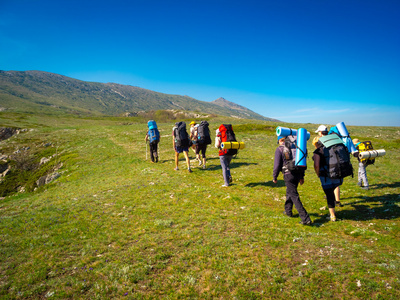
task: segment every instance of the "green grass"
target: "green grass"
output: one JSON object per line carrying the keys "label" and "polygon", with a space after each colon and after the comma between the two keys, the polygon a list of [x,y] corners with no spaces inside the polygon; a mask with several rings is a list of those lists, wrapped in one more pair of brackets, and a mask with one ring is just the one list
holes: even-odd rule
{"label": "green grass", "polygon": [[[338,223],[327,221],[326,201],[318,179],[313,172],[311,154],[308,159],[305,184],[299,188],[301,200],[313,219],[314,225],[310,227],[300,226],[297,211],[292,219],[284,217],[282,213],[285,199],[285,186],[281,175],[277,186],[272,183],[273,156],[276,146],[275,127],[280,124],[222,119],[209,120],[212,132],[222,123],[232,122],[238,139],[247,144],[232,164],[233,186],[222,190],[222,174],[216,149],[210,146],[207,151],[208,171],[194,166],[192,175],[185,170],[183,156],[180,161],[181,171],[174,171],[173,150],[170,136],[173,124],[159,124],[162,140],[160,146],[161,163],[153,164],[146,160],[144,137],[147,125],[116,118],[93,119],[2,114],[0,125],[34,129],[0,143],[2,154],[27,145],[35,145],[36,155],[58,153],[57,159],[63,163],[62,176],[55,181],[34,191],[7,196],[0,201],[0,299],[69,299],[100,299],[121,298],[148,299],[160,298],[171,299],[275,299],[398,299],[400,295],[400,221],[399,128],[348,127],[352,137],[371,140],[376,149],[386,148],[387,156],[376,158],[376,164],[367,168],[371,189],[365,192],[356,185],[357,178],[346,178],[341,190],[343,207],[337,209]],[[311,132],[318,126],[311,124],[284,124],[296,128],[303,126]],[[51,142],[51,149],[40,148],[42,144]],[[308,141],[309,153],[313,147]],[[353,166],[358,169],[355,158]]]}

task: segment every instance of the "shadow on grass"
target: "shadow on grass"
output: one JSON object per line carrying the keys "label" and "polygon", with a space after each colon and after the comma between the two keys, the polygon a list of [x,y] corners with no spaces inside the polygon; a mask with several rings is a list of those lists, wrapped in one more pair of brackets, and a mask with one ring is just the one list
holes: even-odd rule
{"label": "shadow on grass", "polygon": [[374,189],[389,188],[399,188],[400,186],[400,182],[393,182],[395,183],[387,184],[378,184],[370,185],[370,189]]}
{"label": "shadow on grass", "polygon": [[[400,194],[386,194],[381,196],[364,196],[358,197],[342,198],[343,208],[336,210],[336,215],[338,219],[360,221],[367,221],[375,219],[391,220],[400,218],[400,207],[396,203],[400,202]],[[313,221],[320,224],[329,222],[329,219],[326,219],[326,216],[318,216],[319,218]],[[346,202],[353,199],[358,199],[351,202]],[[354,209],[346,209],[346,207],[351,207]]]}
{"label": "shadow on grass", "polygon": [[284,180],[278,180],[279,181],[275,184],[273,181],[263,182],[259,182],[249,183],[244,186],[246,187],[250,187],[263,186],[277,188],[284,187],[285,185],[285,184]]}
{"label": "shadow on grass", "polygon": [[[242,166],[257,165],[257,163],[251,163],[231,162],[230,166],[230,170],[231,169],[237,168]],[[214,165],[208,166],[208,169],[211,170],[216,170],[221,169],[221,165],[220,164],[216,164]]]}

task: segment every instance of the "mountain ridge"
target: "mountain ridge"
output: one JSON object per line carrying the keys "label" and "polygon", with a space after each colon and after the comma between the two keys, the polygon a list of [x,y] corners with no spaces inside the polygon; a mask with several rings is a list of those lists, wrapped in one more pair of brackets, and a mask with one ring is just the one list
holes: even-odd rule
{"label": "mountain ridge", "polygon": [[263,116],[235,103],[229,101],[221,97],[211,102],[201,101],[189,96],[185,96],[161,93],[135,86],[116,83],[104,83],[83,81],[54,73],[39,71],[0,71],[0,108],[6,110],[35,113],[44,112],[63,112],[79,114],[108,115],[120,115],[125,113],[142,111],[175,109],[175,110],[198,111],[205,113],[216,113],[222,115],[239,118],[273,121],[277,120]]}

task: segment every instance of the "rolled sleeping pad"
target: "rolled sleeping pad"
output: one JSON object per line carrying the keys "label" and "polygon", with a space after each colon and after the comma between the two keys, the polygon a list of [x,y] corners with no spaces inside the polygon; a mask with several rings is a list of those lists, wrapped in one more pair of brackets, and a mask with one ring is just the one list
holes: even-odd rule
{"label": "rolled sleeping pad", "polygon": [[243,142],[222,142],[221,144],[221,148],[224,149],[244,149],[245,147],[245,143]]}
{"label": "rolled sleeping pad", "polygon": [[[297,130],[295,129],[287,128],[278,126],[276,129],[276,135],[279,136],[286,136],[284,137],[291,135],[296,136],[297,134]],[[307,131],[307,140],[311,139],[310,138],[310,132]]]}
{"label": "rolled sleeping pad", "polygon": [[345,122],[341,122],[337,124],[336,125],[336,126],[341,136],[344,143],[350,152],[353,153],[357,151],[355,146],[351,139],[348,131],[344,123]]}
{"label": "rolled sleeping pad", "polygon": [[308,141],[307,134],[307,130],[303,128],[299,128],[298,132],[297,133],[297,145],[295,163],[296,166],[306,167],[307,165],[306,159],[307,157],[307,139]]}
{"label": "rolled sleeping pad", "polygon": [[150,120],[149,122],[148,120],[148,126],[149,130],[156,129],[157,129],[157,125],[155,121],[154,120]]}
{"label": "rolled sleeping pad", "polygon": [[359,154],[359,159],[366,159],[378,157],[384,156],[386,153],[384,149],[381,149],[377,150],[373,150],[361,152]]}

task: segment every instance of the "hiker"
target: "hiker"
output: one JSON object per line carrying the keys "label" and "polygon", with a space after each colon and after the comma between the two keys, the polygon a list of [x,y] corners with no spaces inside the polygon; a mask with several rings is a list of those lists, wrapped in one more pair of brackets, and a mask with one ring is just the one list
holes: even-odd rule
{"label": "hiker", "polygon": [[[196,133],[198,124],[194,121],[193,121],[189,123],[190,127],[190,133],[189,137],[192,142],[191,149],[192,147],[193,152],[196,152],[196,148],[197,140],[195,138]],[[196,160],[198,160],[197,157],[196,155]]]}
{"label": "hiker", "polygon": [[186,161],[188,172],[191,173],[192,171],[190,167],[190,162],[188,154],[189,149],[189,135],[187,134],[186,127],[186,123],[184,122],[177,122],[173,128],[172,135],[173,146],[175,153],[175,171],[179,170],[178,166],[179,160],[179,154],[183,152]]}
{"label": "hiker", "polygon": [[278,136],[278,146],[275,152],[273,174],[273,181],[276,185],[279,173],[282,172],[286,188],[286,201],[284,207],[284,214],[289,217],[293,217],[292,210],[294,205],[299,214],[301,221],[300,223],[304,225],[311,225],[312,223],[309,215],[303,205],[300,199],[297,189],[299,182],[301,186],[304,182],[304,170],[294,171],[293,172],[289,171],[288,166],[289,162],[286,158],[284,153],[285,151],[285,143],[286,137]]}
{"label": "hiker", "polygon": [[[313,139],[313,144],[317,149],[317,146],[316,145],[320,137],[328,135],[328,130],[326,126],[321,124],[315,132],[316,133],[318,133],[318,136]],[[337,187],[334,191],[335,197],[335,205],[338,207],[343,207],[343,206],[340,201],[340,188],[338,185]]]}
{"label": "hiker", "polygon": [[319,178],[321,183],[322,188],[326,196],[327,202],[328,207],[330,215],[330,221],[336,221],[335,207],[337,202],[336,200],[335,191],[343,182],[343,178],[335,179],[329,177],[328,174],[329,173],[328,166],[325,159],[324,152],[324,147],[321,141],[319,139],[315,144],[316,149],[313,153],[314,169],[316,174]]}
{"label": "hiker", "polygon": [[[211,140],[209,128],[209,123],[206,121],[201,121],[201,123],[196,125],[196,129],[194,133],[194,140],[196,141],[195,148],[196,158],[199,162],[199,166],[202,166],[203,169],[206,169],[206,155],[207,145],[211,144]],[[200,151],[201,153],[201,159],[200,156]]]}
{"label": "hiker", "polygon": [[[160,141],[160,136],[159,131],[158,131],[156,122],[153,120],[149,120],[147,125],[149,130],[147,132],[145,138],[145,143],[149,142],[150,154],[151,162],[154,163],[154,162],[158,162],[158,144]],[[146,158],[147,160],[147,155]]]}
{"label": "hiker", "polygon": [[[368,160],[364,160],[360,159],[357,155],[358,163],[359,161],[358,167],[359,165],[358,172],[358,186],[362,187],[362,189],[367,190],[369,189],[369,185],[367,177],[366,168],[368,165]],[[361,143],[359,140],[360,139],[353,139],[353,142],[357,150],[360,150],[359,147]]]}
{"label": "hiker", "polygon": [[216,130],[215,147],[219,149],[219,156],[223,175],[224,183],[221,187],[228,187],[233,181],[230,170],[230,164],[232,159],[235,154],[237,154],[237,150],[233,149],[226,150],[221,148],[221,144],[226,141],[236,140],[234,133],[230,124],[221,124],[219,128]]}

